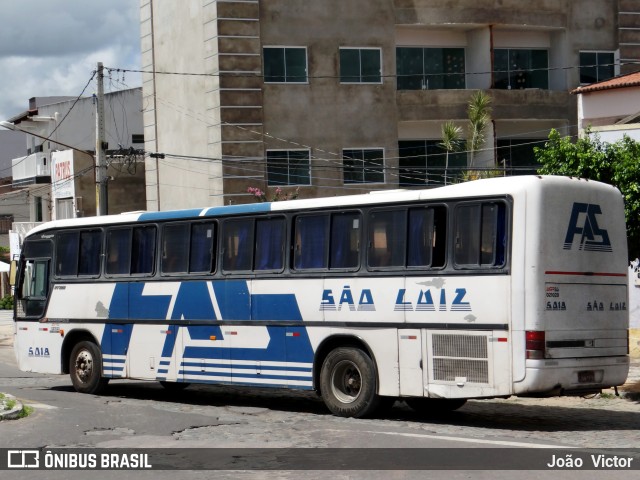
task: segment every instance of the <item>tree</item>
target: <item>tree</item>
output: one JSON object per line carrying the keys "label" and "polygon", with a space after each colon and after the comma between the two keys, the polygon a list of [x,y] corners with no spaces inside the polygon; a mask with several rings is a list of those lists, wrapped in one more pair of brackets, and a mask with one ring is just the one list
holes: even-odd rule
{"label": "tree", "polygon": [[483,147],[486,141],[486,129],[491,119],[491,109],[490,105],[491,101],[491,96],[480,90],[473,94],[469,102],[467,111],[469,123],[469,136],[467,140],[467,149],[470,153],[469,169],[473,168],[475,157],[475,153]]}
{"label": "tree", "polygon": [[624,198],[627,227],[627,237],[630,260],[640,257],[640,167],[640,144],[627,136],[614,143],[603,143],[598,136],[592,136],[589,131],[574,142],[568,137],[561,137],[557,130],[552,130],[544,147],[534,147],[534,153],[537,160],[542,166],[538,170],[539,174],[571,176],[595,180],[614,185],[620,190]]}
{"label": "tree", "polygon": [[445,186],[448,182],[449,153],[459,151],[462,144],[462,128],[451,121],[448,121],[443,124],[441,128],[442,140],[440,144],[441,147],[446,150],[446,156],[444,176],[444,180]]}

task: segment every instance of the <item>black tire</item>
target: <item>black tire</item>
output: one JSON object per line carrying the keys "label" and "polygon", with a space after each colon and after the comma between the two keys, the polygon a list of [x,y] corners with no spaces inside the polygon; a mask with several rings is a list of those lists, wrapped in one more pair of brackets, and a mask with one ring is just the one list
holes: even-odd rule
{"label": "black tire", "polygon": [[187,388],[190,384],[191,383],[182,382],[160,381],[160,383],[165,390],[172,393],[179,392]]}
{"label": "black tire", "polygon": [[454,411],[465,405],[467,401],[466,399],[443,399],[433,398],[412,397],[404,399],[405,403],[411,408],[416,411],[423,414],[431,414]]}
{"label": "black tire", "polygon": [[109,379],[102,377],[102,358],[100,350],[96,344],[90,341],[80,341],[72,350],[69,361],[69,369],[71,380],[75,390],[81,393],[97,394],[104,390],[108,383]]}
{"label": "black tire", "polygon": [[381,402],[376,392],[377,388],[376,373],[372,359],[360,349],[343,347],[331,351],[324,360],[320,375],[320,385],[323,401],[332,413],[338,416],[360,418],[374,413]]}

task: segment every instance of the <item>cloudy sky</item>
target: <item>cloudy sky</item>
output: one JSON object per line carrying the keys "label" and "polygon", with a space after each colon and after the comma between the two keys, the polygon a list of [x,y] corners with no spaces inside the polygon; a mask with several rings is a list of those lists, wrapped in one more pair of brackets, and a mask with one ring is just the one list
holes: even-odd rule
{"label": "cloudy sky", "polygon": [[[140,69],[139,0],[0,0],[0,10],[3,21],[0,30],[0,120],[5,120],[26,110],[29,98],[47,96],[78,96],[89,80],[99,61],[106,67],[133,69]],[[122,73],[105,84],[106,91],[140,86],[140,75],[127,73],[122,84]],[[95,92],[95,81],[84,91],[87,96]]]}

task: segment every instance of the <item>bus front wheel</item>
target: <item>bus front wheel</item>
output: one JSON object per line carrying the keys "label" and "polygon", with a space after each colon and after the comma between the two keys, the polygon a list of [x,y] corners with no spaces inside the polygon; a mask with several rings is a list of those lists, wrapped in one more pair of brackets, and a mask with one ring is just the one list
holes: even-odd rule
{"label": "bus front wheel", "polygon": [[109,379],[102,377],[102,358],[99,347],[94,343],[90,341],[80,341],[73,349],[70,357],[69,370],[71,379],[75,390],[81,393],[96,394],[100,393],[107,385]]}
{"label": "bus front wheel", "polygon": [[376,393],[376,374],[374,364],[371,358],[360,349],[343,347],[331,351],[324,360],[320,375],[320,385],[322,397],[326,405],[333,414],[345,417],[363,417],[373,413],[378,407],[380,400]]}

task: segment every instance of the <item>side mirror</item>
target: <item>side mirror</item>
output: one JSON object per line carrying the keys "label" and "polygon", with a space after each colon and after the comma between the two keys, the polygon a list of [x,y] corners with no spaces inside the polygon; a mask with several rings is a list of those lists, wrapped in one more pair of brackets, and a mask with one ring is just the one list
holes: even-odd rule
{"label": "side mirror", "polygon": [[12,260],[10,264],[9,280],[10,286],[14,287],[16,283],[17,262],[16,260]]}

